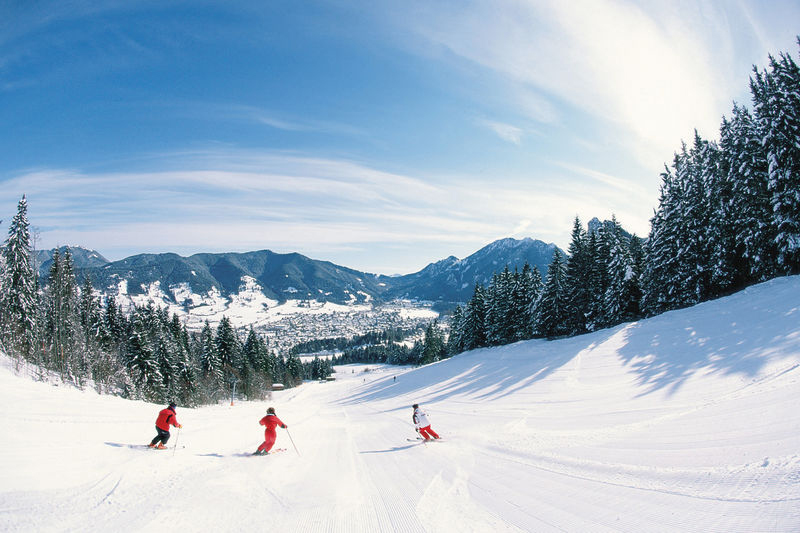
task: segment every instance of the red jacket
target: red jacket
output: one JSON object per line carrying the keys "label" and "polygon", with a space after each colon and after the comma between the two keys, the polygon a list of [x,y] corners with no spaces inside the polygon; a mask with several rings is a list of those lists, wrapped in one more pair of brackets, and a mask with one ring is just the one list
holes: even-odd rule
{"label": "red jacket", "polygon": [[169,431],[170,426],[179,426],[178,422],[176,418],[176,414],[174,410],[167,407],[160,412],[156,422],[156,427],[160,429],[165,431]]}
{"label": "red jacket", "polygon": [[259,424],[265,426],[267,431],[275,432],[276,425],[282,428],[288,428],[276,415],[272,414],[268,414],[260,420]]}

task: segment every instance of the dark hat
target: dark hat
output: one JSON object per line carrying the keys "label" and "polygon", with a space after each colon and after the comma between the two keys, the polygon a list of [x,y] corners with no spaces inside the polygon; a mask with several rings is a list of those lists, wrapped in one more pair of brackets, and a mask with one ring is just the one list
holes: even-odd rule
{"label": "dark hat", "polygon": [[275,414],[275,410],[274,407],[269,407],[267,410],[267,414]]}
{"label": "dark hat", "polygon": [[420,406],[418,404],[414,404],[413,403],[412,408],[416,409]]}
{"label": "dark hat", "polygon": [[170,402],[169,407],[171,409],[175,409],[177,406],[175,402]]}

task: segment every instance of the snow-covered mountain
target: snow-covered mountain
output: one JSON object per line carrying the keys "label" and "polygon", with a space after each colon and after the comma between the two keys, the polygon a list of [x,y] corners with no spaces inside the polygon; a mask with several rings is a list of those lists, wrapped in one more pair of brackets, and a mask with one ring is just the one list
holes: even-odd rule
{"label": "snow-covered mountain", "polygon": [[[232,305],[235,299],[250,298],[242,295],[242,290],[261,292],[255,305],[261,305],[261,300],[279,302],[291,300],[310,300],[350,305],[401,298],[426,301],[459,302],[468,300],[476,283],[487,283],[493,274],[507,266],[521,268],[526,261],[535,266],[544,274],[556,247],[530,238],[519,240],[509,238],[495,241],[461,261],[453,256],[429,265],[417,273],[401,276],[385,276],[362,272],[325,261],[315,260],[297,253],[279,254],[266,250],[243,253],[206,253],[183,257],[173,253],[136,255],[110,263],[95,252],[79,248],[71,248],[79,278],[89,275],[97,289],[107,294],[132,298],[141,302],[149,300],[159,304],[163,301],[190,309],[204,300],[226,299]],[[46,283],[52,252],[40,259],[42,282]]]}
{"label": "snow-covered mountain", "polygon": [[[399,532],[456,531],[796,532],[800,528],[800,337],[800,276],[776,279],[725,298],[613,328],[558,341],[533,340],[466,353],[417,369],[355,365],[337,368],[336,382],[309,384],[275,393],[271,403],[247,402],[177,410],[183,429],[174,432],[167,451],[146,450],[159,406],[34,381],[36,369],[23,367],[16,374],[7,358],[0,364],[0,415],[7,430],[0,453],[2,525],[8,531],[141,531],[165,526],[182,531],[290,531]],[[276,447],[286,450],[266,457],[250,456],[264,436],[258,421],[271,404],[289,429],[279,431]],[[423,444],[414,439],[410,404],[421,403],[443,441]]]}
{"label": "snow-covered mountain", "polygon": [[155,254],[141,254],[93,268],[81,269],[81,275],[90,274],[96,287],[109,291],[124,281],[130,294],[146,294],[157,284],[169,295],[175,287],[188,286],[193,293],[205,295],[215,291],[224,296],[235,295],[248,278],[255,280],[266,298],[282,301],[289,299],[313,299],[340,303],[363,302],[381,291],[375,276],[360,272],[325,261],[313,260],[298,253],[282,254],[264,250],[244,253],[204,253],[183,257],[173,253]]}
{"label": "snow-covered mountain", "polygon": [[46,279],[49,274],[54,254],[57,250],[62,257],[68,248],[71,254],[74,266],[78,269],[88,269],[102,267],[110,262],[97,251],[88,249],[78,246],[61,246],[61,247],[48,250],[40,250],[35,252],[35,262],[42,279]]}
{"label": "snow-covered mountain", "polygon": [[511,270],[515,268],[521,269],[526,262],[538,268],[542,276],[546,275],[548,267],[557,248],[554,244],[549,244],[529,238],[521,239],[507,238],[495,241],[462,260],[452,256],[428,266],[416,273],[393,278],[388,282],[391,296],[435,301],[456,302],[465,302],[471,297],[476,283],[487,284],[494,273],[502,271],[507,264]]}

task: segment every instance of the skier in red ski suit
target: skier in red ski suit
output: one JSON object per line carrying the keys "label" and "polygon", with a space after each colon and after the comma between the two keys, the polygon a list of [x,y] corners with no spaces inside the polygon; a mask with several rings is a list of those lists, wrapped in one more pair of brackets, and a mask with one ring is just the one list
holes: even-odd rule
{"label": "skier in red ski suit", "polygon": [[439,435],[433,430],[425,412],[421,409],[417,403],[412,406],[414,410],[412,418],[417,432],[422,436],[424,440],[439,439]]}
{"label": "skier in red ski suit", "polygon": [[269,407],[266,415],[259,422],[260,425],[265,426],[265,440],[252,455],[265,455],[271,450],[277,438],[276,429],[277,425],[285,429],[289,427],[276,416],[274,407]]}
{"label": "skier in red ski suit", "polygon": [[175,410],[176,409],[176,405],[173,401],[168,407],[160,411],[156,423],[157,436],[153,439],[149,445],[152,448],[165,449],[165,445],[170,437],[170,425],[181,429],[182,425],[178,423]]}

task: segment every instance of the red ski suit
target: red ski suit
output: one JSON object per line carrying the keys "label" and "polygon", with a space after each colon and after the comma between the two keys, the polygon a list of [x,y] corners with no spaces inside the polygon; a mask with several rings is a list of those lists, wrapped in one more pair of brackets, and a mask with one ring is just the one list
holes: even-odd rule
{"label": "red ski suit", "polygon": [[176,418],[176,412],[168,407],[160,411],[156,423],[156,427],[164,431],[169,432],[171,426],[177,427],[179,424]]}
{"label": "red ski suit", "polygon": [[269,452],[276,440],[277,435],[276,432],[276,426],[280,426],[282,428],[288,428],[275,414],[268,414],[260,420],[259,424],[265,426],[265,441],[259,446],[257,451]]}

